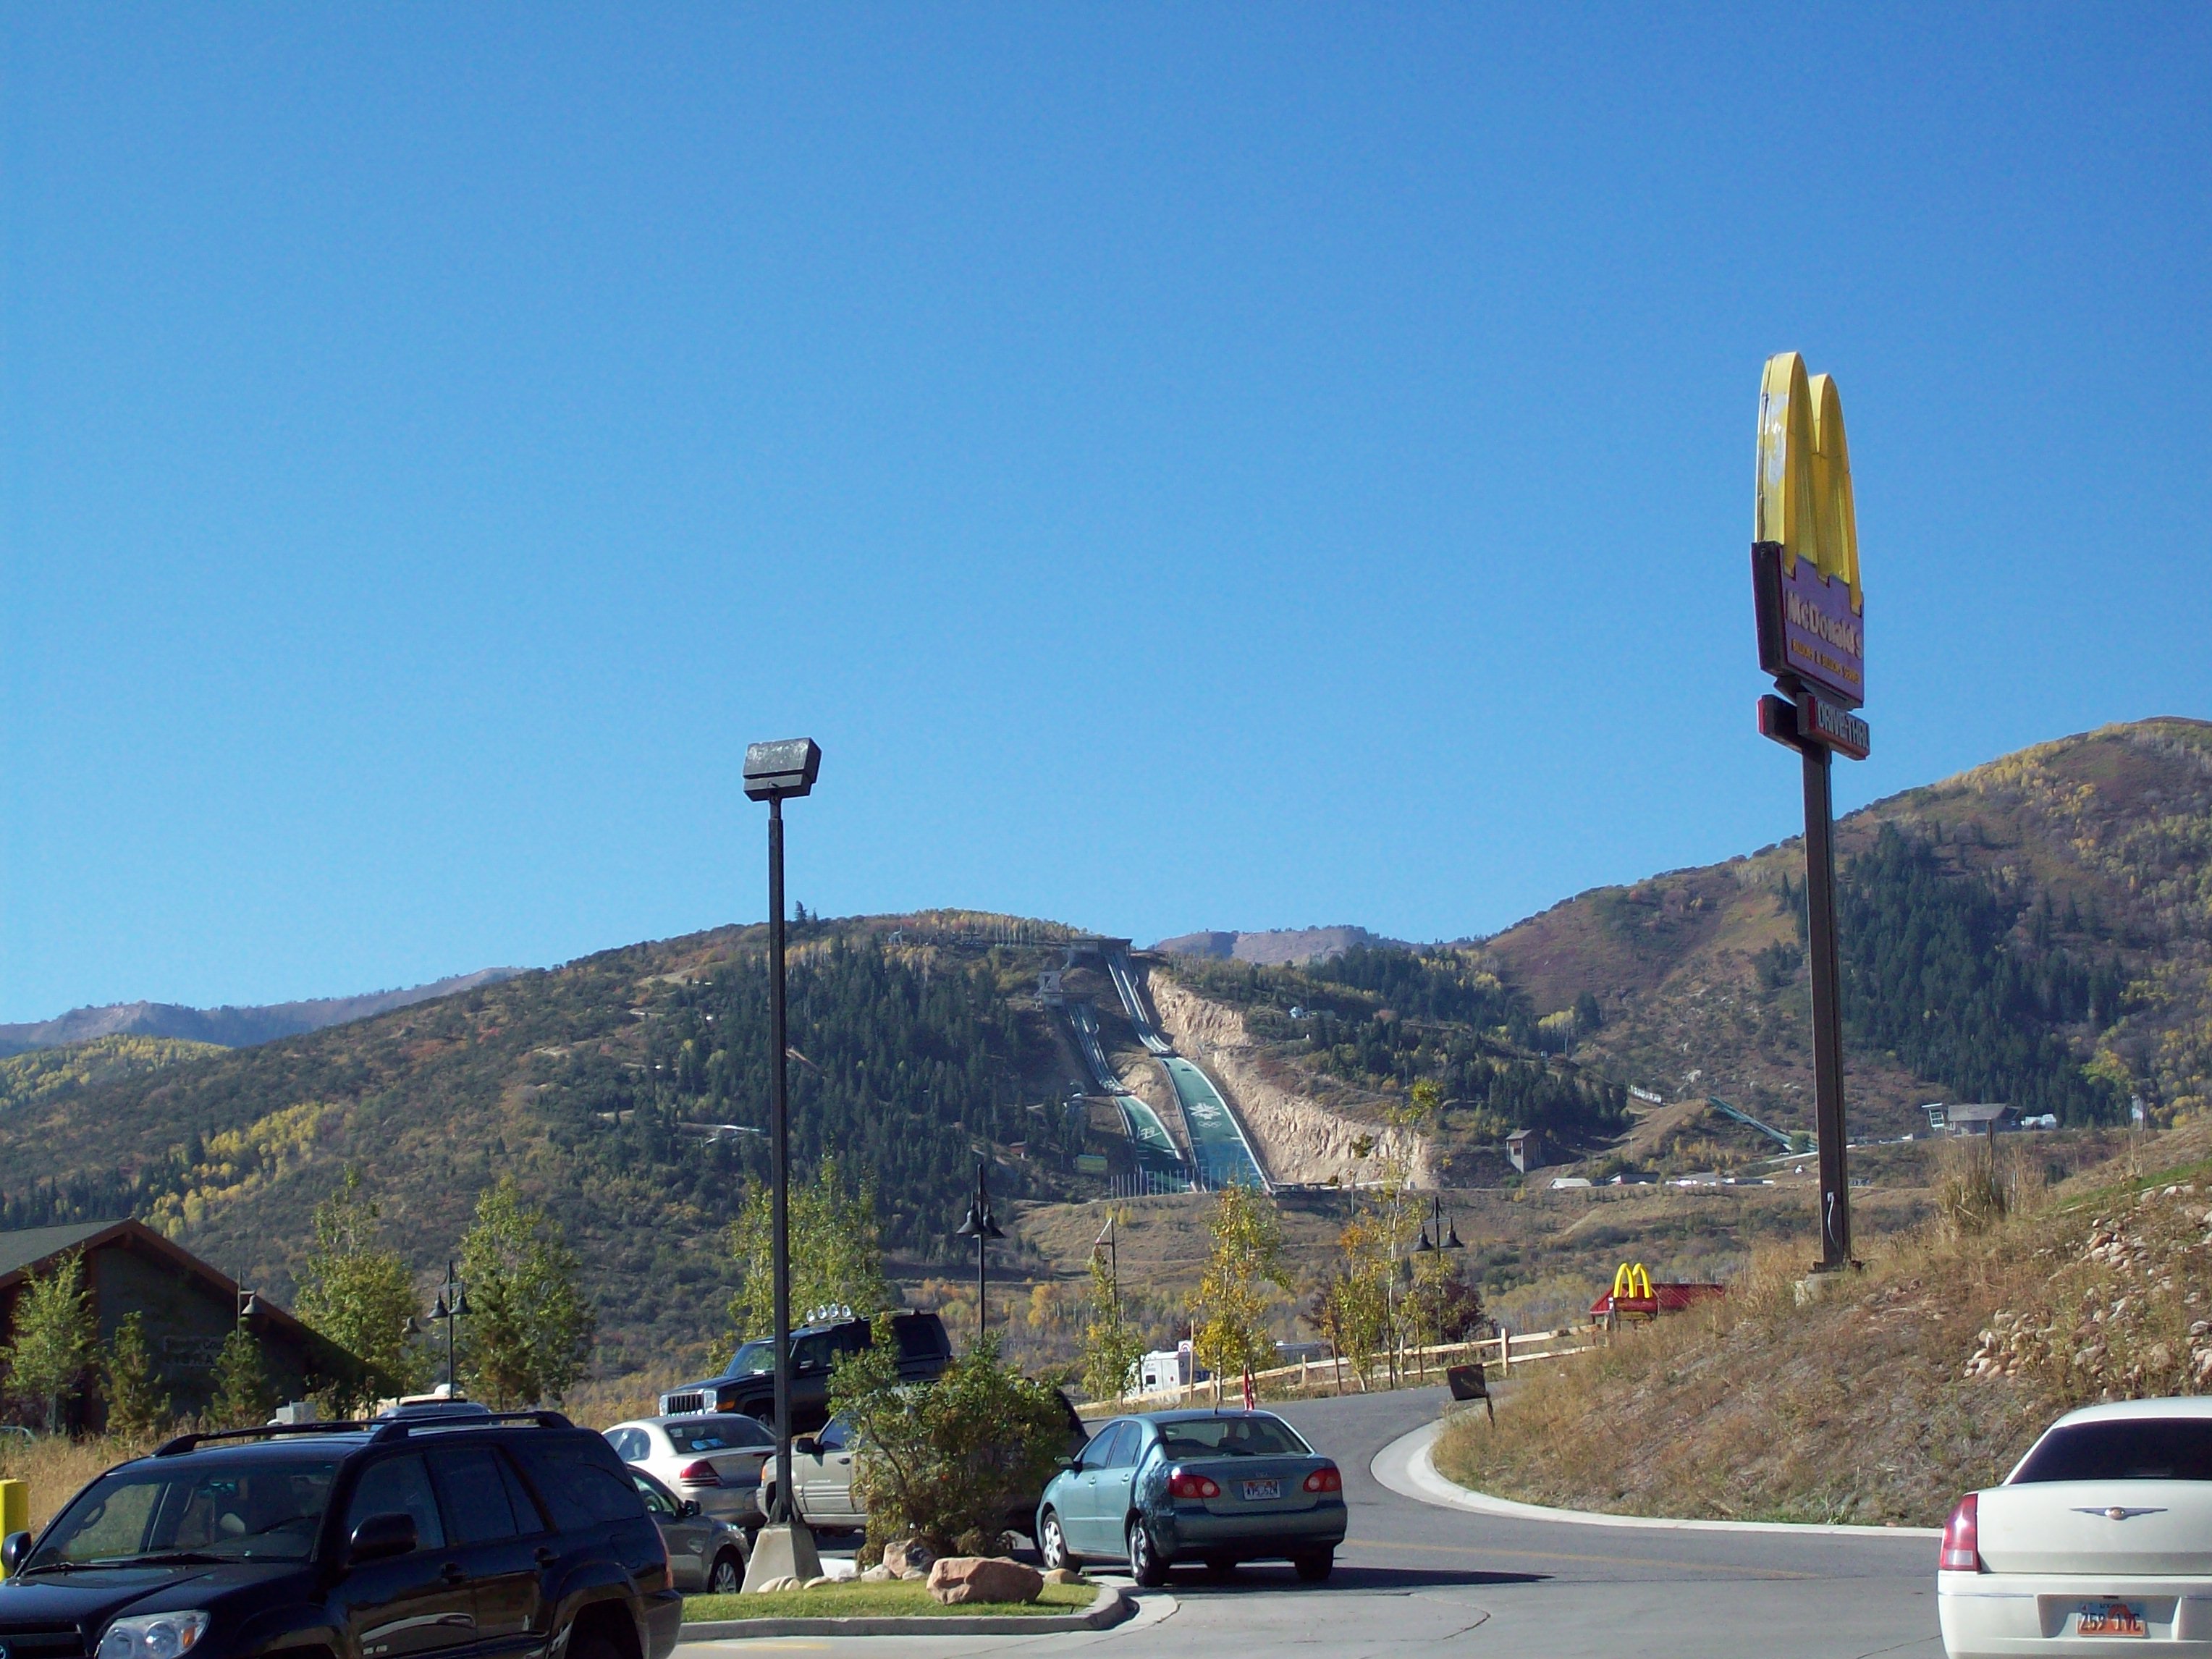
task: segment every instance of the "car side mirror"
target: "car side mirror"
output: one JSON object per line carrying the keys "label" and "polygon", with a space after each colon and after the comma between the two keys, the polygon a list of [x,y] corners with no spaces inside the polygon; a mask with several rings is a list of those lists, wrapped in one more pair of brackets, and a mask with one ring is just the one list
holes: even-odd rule
{"label": "car side mirror", "polygon": [[680,1517],[688,1519],[698,1516],[702,1512],[699,1500],[688,1498],[682,1500],[679,1510]]}
{"label": "car side mirror", "polygon": [[817,1437],[811,1436],[802,1436],[794,1439],[792,1443],[792,1449],[796,1455],[816,1456],[821,1455],[822,1448]]}
{"label": "car side mirror", "polygon": [[28,1554],[33,1540],[32,1534],[27,1531],[19,1531],[8,1534],[0,1544],[0,1568],[10,1577],[16,1576]]}
{"label": "car side mirror", "polygon": [[413,1552],[418,1546],[417,1530],[413,1516],[402,1511],[369,1516],[356,1527],[349,1537],[347,1557],[349,1565],[398,1557]]}

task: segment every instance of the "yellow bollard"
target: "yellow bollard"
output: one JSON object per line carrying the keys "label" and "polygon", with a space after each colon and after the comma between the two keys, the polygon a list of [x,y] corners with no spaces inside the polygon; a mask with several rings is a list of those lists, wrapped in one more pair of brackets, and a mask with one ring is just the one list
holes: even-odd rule
{"label": "yellow bollard", "polygon": [[[27,1483],[19,1480],[0,1480],[0,1537],[29,1529],[29,1508]],[[4,1569],[0,1569],[0,1577],[5,1577]]]}

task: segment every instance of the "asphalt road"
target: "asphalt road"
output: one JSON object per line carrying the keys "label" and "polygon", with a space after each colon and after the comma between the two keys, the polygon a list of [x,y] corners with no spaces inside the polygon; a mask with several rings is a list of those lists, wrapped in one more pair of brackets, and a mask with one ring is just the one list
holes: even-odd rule
{"label": "asphalt road", "polygon": [[1334,1578],[1320,1586],[1298,1585],[1287,1565],[1246,1565],[1225,1585],[1211,1583],[1201,1568],[1177,1568],[1166,1592],[1139,1592],[1139,1617],[1111,1632],[1036,1637],[812,1638],[686,1644],[678,1659],[730,1659],[753,1651],[866,1653],[884,1659],[944,1659],[970,1653],[1117,1659],[1115,1649],[1150,1659],[1230,1655],[1249,1659],[1277,1649],[1325,1649],[1333,1656],[1513,1655],[1516,1659],[1863,1659],[1881,1654],[1942,1659],[1936,1621],[1933,1545],[1924,1539],[1632,1528],[1496,1517],[1438,1507],[1383,1487],[1370,1469],[1383,1448],[1436,1418],[1445,1401],[1438,1389],[1310,1401],[1279,1409],[1344,1470],[1351,1529]]}

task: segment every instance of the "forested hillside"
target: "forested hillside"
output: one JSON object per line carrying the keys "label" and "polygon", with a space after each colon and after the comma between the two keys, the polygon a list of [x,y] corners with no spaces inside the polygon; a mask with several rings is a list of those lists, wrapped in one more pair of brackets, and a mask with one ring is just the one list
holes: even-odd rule
{"label": "forested hillside", "polygon": [[[610,1365],[720,1346],[732,1279],[720,1232],[766,1165],[766,932],[753,927],[615,951],[354,1024],[27,1102],[0,1115],[0,1205],[10,1226],[135,1212],[281,1299],[289,1296],[313,1206],[354,1165],[382,1206],[392,1237],[424,1272],[442,1267],[478,1190],[507,1171],[554,1209],[584,1257]],[[791,1012],[794,1154],[804,1166],[833,1152],[855,1179],[874,1183],[893,1252],[923,1263],[960,1259],[951,1237],[972,1188],[977,1152],[997,1154],[994,1188],[1009,1197],[1073,1194],[1080,1115],[1070,1119],[1056,1049],[1042,1014],[1015,992],[1034,988],[1038,951],[963,946],[956,929],[923,945],[890,942],[895,920],[794,927]]]}
{"label": "forested hillside", "polygon": [[[1997,1099],[2075,1122],[2110,1119],[2138,1097],[2159,1121],[2203,1110],[2212,1084],[2212,724],[2158,719],[2044,744],[1851,814],[1838,826],[1852,1123],[1863,1133],[1925,1127],[1917,1107],[1924,1101]],[[1588,1068],[1677,1097],[1717,1094],[1788,1127],[1810,1127],[1811,1084],[1802,850],[1794,841],[1741,859],[1582,895],[1486,942],[1480,960],[1532,999]]]}

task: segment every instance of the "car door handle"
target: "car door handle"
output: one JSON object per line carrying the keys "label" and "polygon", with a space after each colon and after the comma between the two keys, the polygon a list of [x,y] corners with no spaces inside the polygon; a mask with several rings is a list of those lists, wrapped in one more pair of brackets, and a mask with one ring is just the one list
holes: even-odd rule
{"label": "car door handle", "polygon": [[448,1585],[458,1585],[465,1581],[467,1576],[460,1563],[449,1561],[441,1568],[441,1575]]}
{"label": "car door handle", "polygon": [[549,1547],[540,1545],[534,1552],[534,1559],[540,1567],[550,1566],[558,1559],[556,1552]]}

